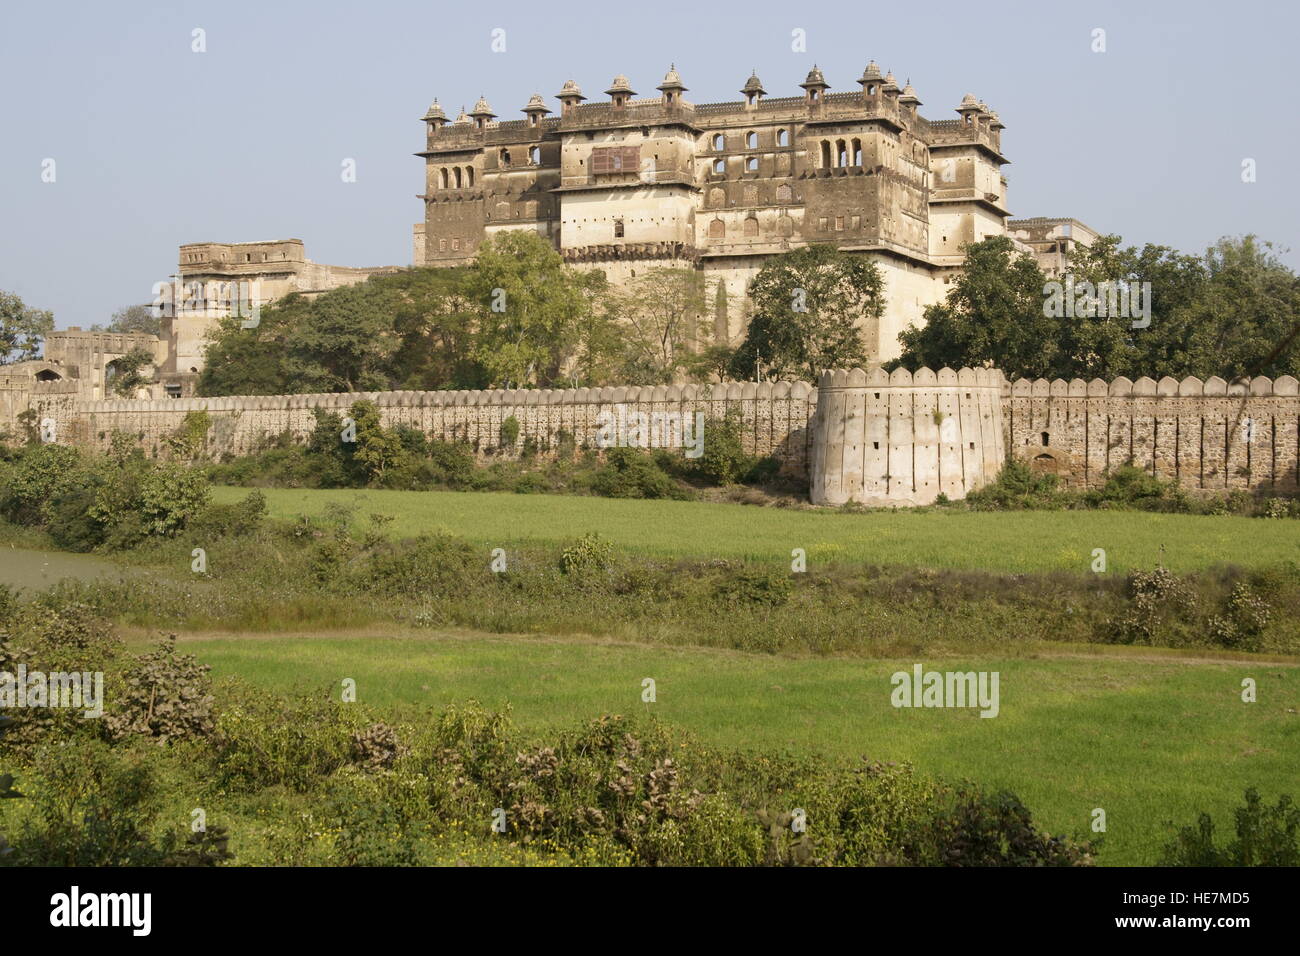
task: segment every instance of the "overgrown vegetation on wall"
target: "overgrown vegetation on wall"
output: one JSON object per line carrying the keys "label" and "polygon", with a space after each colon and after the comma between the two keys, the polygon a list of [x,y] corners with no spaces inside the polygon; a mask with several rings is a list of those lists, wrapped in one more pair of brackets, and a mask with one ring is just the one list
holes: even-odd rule
{"label": "overgrown vegetation on wall", "polygon": [[355,441],[343,441],[343,415],[314,409],[316,425],[308,441],[300,446],[288,435],[280,435],[259,453],[206,466],[213,483],[251,486],[328,488],[373,487],[414,490],[513,491],[519,493],[568,493],[623,498],[694,498],[705,489],[738,484],[759,484],[781,491],[799,491],[799,484],[778,480],[778,463],[774,458],[754,456],[745,450],[745,426],[738,416],[706,422],[700,458],[685,458],[680,450],[605,449],[579,448],[571,435],[561,432],[555,448],[541,449],[530,437],[519,446],[519,421],[510,415],[502,422],[497,447],[484,456],[466,442],[432,439],[409,425],[384,426],[373,401],[354,402],[347,415],[355,424]]}

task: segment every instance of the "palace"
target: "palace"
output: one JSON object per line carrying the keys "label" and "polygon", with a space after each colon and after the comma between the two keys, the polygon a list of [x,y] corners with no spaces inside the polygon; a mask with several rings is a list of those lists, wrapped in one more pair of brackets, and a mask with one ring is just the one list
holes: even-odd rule
{"label": "palace", "polygon": [[999,115],[971,94],[961,100],[954,120],[926,120],[917,92],[871,62],[851,92],[835,92],[816,65],[800,85],[801,96],[769,98],[757,74],[745,81],[738,101],[703,104],[691,103],[679,72],[671,68],[653,98],[638,98],[625,76],[616,77],[600,103],[590,103],[572,79],[558,92],[559,116],[535,93],[522,109],[526,119],[500,121],[484,98],[451,123],[436,99],[422,119],[426,127],[424,221],[414,226],[414,263],[429,266],[465,265],[483,240],[506,229],[528,229],[550,240],[568,263],[603,270],[616,285],[656,267],[688,267],[703,272],[715,310],[713,332],[717,343],[736,343],[747,325],[746,287],[770,256],[810,243],[825,243],[873,257],[885,277],[887,304],[882,317],[862,329],[870,359],[881,362],[899,355],[898,333],[922,321],[925,306],[942,300],[968,244],[1005,234],[1048,269],[1057,269],[1072,244],[1088,244],[1096,234],[1074,219],[1035,219],[1009,223]]}

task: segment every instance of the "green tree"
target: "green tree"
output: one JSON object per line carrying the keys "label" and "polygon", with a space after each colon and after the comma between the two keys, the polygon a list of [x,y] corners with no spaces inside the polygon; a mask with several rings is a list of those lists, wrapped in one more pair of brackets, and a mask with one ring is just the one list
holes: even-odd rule
{"label": "green tree", "polygon": [[351,405],[350,414],[356,424],[356,446],[353,457],[364,469],[367,476],[372,483],[381,484],[390,470],[407,463],[409,456],[396,431],[383,427],[379,410],[375,403],[362,400]]}
{"label": "green tree", "polygon": [[261,307],[258,324],[251,328],[243,328],[243,319],[235,315],[222,318],[210,333],[205,344],[203,369],[199,376],[197,391],[201,396],[244,395],[266,395],[308,391],[292,380],[286,363],[290,331],[305,318],[311,307],[310,301],[296,293]]}
{"label": "green tree", "polygon": [[514,230],[492,237],[480,246],[475,265],[467,280],[467,292],[477,318],[476,359],[484,366],[491,387],[548,387],[563,379],[565,367],[580,351],[582,319],[594,310],[605,285],[603,274],[570,269],[546,240],[532,232]]}
{"label": "green tree", "polygon": [[926,308],[924,325],[901,332],[902,355],[892,366],[943,368],[977,367],[992,363],[1011,376],[1049,377],[1064,365],[1062,353],[1066,347],[1058,338],[1061,322],[1045,315],[1044,304],[1046,278],[1031,256],[1017,253],[1009,238],[999,236],[968,246],[962,270],[945,302]]}
{"label": "green tree", "polygon": [[15,294],[0,290],[0,364],[33,359],[40,350],[44,337],[53,331],[53,313],[47,310],[40,310],[29,307]]}
{"label": "green tree", "polygon": [[125,355],[107,364],[108,382],[116,394],[133,398],[137,389],[149,383],[147,378],[141,373],[141,369],[154,363],[154,355],[145,349],[134,349]]}
{"label": "green tree", "polygon": [[388,373],[394,389],[471,389],[487,387],[487,374],[475,356],[475,316],[465,287],[472,268],[468,269],[413,269],[377,280],[392,291],[395,300],[394,329],[401,344],[392,357]]}
{"label": "green tree", "polygon": [[339,392],[383,390],[389,387],[388,367],[401,342],[394,327],[394,317],[398,303],[394,290],[387,283],[368,281],[328,292],[315,299],[302,317],[286,330],[287,350],[286,371],[302,391]]}
{"label": "green tree", "polygon": [[709,327],[699,322],[707,307],[704,277],[698,270],[683,268],[661,268],[650,270],[626,284],[624,288],[611,296],[611,307],[624,328],[624,367],[628,373],[626,384],[665,384],[671,382],[688,362],[694,351],[711,338]]}
{"label": "green tree", "polygon": [[744,340],[737,348],[730,368],[734,378],[747,379],[760,375],[773,378],[792,377],[814,379],[822,369],[867,364],[861,326],[878,320],[884,309],[884,281],[876,264],[869,257],[841,251],[827,244],[813,244],[772,258],[762,269],[748,288],[755,312]]}
{"label": "green tree", "polygon": [[97,324],[91,325],[91,331],[103,331],[113,333],[140,333],[158,336],[162,333],[161,316],[155,314],[154,308],[148,304],[138,304],[123,307],[114,312],[107,326]]}

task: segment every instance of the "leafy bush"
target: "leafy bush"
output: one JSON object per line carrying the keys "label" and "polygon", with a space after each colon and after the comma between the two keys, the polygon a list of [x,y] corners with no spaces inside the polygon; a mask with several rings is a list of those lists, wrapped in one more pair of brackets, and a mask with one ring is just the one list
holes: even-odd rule
{"label": "leafy bush", "polygon": [[43,747],[34,763],[39,779],[29,795],[33,807],[16,833],[11,834],[13,852],[0,858],[0,865],[57,867],[154,866],[194,861],[191,855],[177,852],[186,842],[174,829],[159,839],[152,833],[162,797],[157,773],[141,753],[114,751],[102,742],[83,740],[74,747],[62,742]]}
{"label": "leafy bush", "polygon": [[1221,847],[1215,840],[1215,826],[1210,814],[1200,813],[1197,824],[1180,828],[1174,838],[1164,849],[1164,864],[1177,866],[1223,867],[1228,866],[1300,866],[1300,809],[1289,794],[1280,795],[1276,806],[1266,806],[1255,788],[1245,790],[1245,803],[1235,811],[1235,839]]}
{"label": "leafy bush", "polygon": [[49,520],[51,502],[82,485],[86,479],[82,471],[84,464],[83,456],[76,448],[49,443],[27,446],[8,475],[0,505],[0,511],[10,520],[20,524],[44,524]]}
{"label": "leafy bush", "polygon": [[255,533],[261,526],[266,516],[266,496],[259,491],[253,491],[240,501],[228,504],[210,504],[195,518],[189,524],[188,530],[194,538],[211,538],[227,536],[242,537]]}
{"label": "leafy bush", "polygon": [[299,792],[309,792],[330,775],[353,760],[352,732],[357,728],[348,722],[345,706],[317,697],[280,698],[272,694],[239,688],[233,701],[218,713],[215,730],[213,760],[219,784],[241,792],[254,792],[268,787],[283,786]]}
{"label": "leafy bush", "polygon": [[692,477],[709,485],[718,486],[728,485],[741,481],[756,465],[757,459],[744,451],[745,426],[743,420],[738,413],[732,411],[724,419],[707,421],[704,428],[702,454],[697,459],[687,459],[686,470]]}
{"label": "leafy bush", "polygon": [[1261,647],[1263,633],[1271,620],[1271,610],[1267,602],[1257,595],[1247,583],[1239,582],[1233,588],[1225,607],[1224,616],[1215,615],[1210,621],[1210,633],[1213,641],[1226,647],[1257,652]]}
{"label": "leafy bush", "polygon": [[502,420],[499,430],[500,447],[504,450],[509,450],[514,448],[517,442],[520,430],[520,423],[514,415],[509,415]]}
{"label": "leafy bush", "polygon": [[559,565],[562,572],[567,575],[583,575],[588,573],[609,570],[613,560],[612,544],[602,539],[597,533],[592,532],[583,536],[574,544],[565,548],[562,552]]}
{"label": "leafy bush", "polygon": [[157,650],[137,658],[122,678],[123,688],[115,697],[115,706],[105,719],[105,729],[110,738],[120,740],[132,735],[152,738],[162,744],[182,739],[207,737],[214,729],[213,704],[208,665],[201,665],[193,655],[178,655],[175,651],[175,635],[170,635],[161,642]]}
{"label": "leafy bush", "polygon": [[1059,507],[1065,498],[1059,490],[1056,475],[1035,474],[1027,464],[1015,459],[1008,459],[1004,464],[995,481],[966,495],[967,506],[975,510],[1020,510]]}
{"label": "leafy bush", "polygon": [[691,497],[690,493],[679,486],[649,454],[632,448],[611,448],[606,453],[606,464],[591,477],[589,487],[594,494],[605,497],[618,498],[676,499],[681,500]]}
{"label": "leafy bush", "polygon": [[1144,510],[1153,510],[1183,512],[1189,509],[1188,495],[1176,482],[1163,480],[1144,470],[1125,464],[1108,474],[1105,484],[1100,488],[1086,492],[1083,496],[1084,501],[1094,507],[1132,507]]}

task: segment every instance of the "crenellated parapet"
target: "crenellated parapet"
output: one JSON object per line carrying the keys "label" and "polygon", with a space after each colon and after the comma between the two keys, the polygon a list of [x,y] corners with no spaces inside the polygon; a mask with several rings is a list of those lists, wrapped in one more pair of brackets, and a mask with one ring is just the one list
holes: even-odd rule
{"label": "crenellated parapet", "polygon": [[[389,427],[407,426],[435,439],[467,442],[482,456],[515,458],[526,450],[544,456],[568,449],[603,448],[602,430],[615,421],[620,434],[635,434],[638,422],[647,425],[645,448],[680,447],[670,439],[682,423],[740,418],[750,453],[777,457],[787,472],[807,476],[814,504],[925,505],[944,495],[955,501],[995,478],[1009,454],[1076,487],[1095,487],[1125,463],[1205,493],[1241,489],[1296,491],[1300,452],[1300,384],[1291,375],[1230,382],[1220,378],[1006,381],[1000,370],[984,368],[893,370],[876,367],[825,371],[816,387],[797,381],[548,389],[397,391],[139,400],[84,401],[64,382],[42,383],[25,391],[0,394],[15,400],[0,407],[13,431],[18,413],[29,407],[55,422],[56,441],[106,449],[116,431],[134,435],[147,453],[167,455],[167,442],[191,412],[206,412],[212,421],[206,452],[212,458],[253,453],[284,434],[304,443],[316,427],[317,410],[346,417],[356,401],[372,401]],[[504,445],[502,424],[512,417],[519,425],[515,442]]]}
{"label": "crenellated parapet", "polygon": [[835,505],[853,502],[871,506],[932,504],[941,494],[954,501],[995,478],[1004,460],[1002,409],[1004,378],[997,369],[897,369],[889,373],[879,366],[868,369],[834,370],[823,373],[818,386],[818,412],[814,427],[813,458],[810,480],[813,503]]}
{"label": "crenellated parapet", "polygon": [[1161,478],[1176,480],[1187,489],[1208,492],[1267,488],[1296,490],[1300,443],[1300,382],[1287,374],[1274,379],[1262,376],[1231,381],[1218,377],[1161,378],[1070,380],[1018,379],[1007,387],[1006,443],[1014,455],[1041,471],[1058,474],[1066,483],[1078,487],[1096,487],[1119,465],[1131,464]]}
{"label": "crenellated parapet", "polygon": [[[818,395],[807,383],[783,381],[703,385],[611,386],[597,388],[358,392],[267,396],[240,396],[142,401],[113,400],[74,403],[61,416],[59,440],[106,449],[115,431],[136,435],[146,450],[166,454],[165,438],[175,432],[188,413],[204,411],[213,419],[207,452],[210,457],[248,454],[286,433],[304,443],[316,426],[316,410],[346,416],[354,403],[364,400],[376,404],[386,426],[408,426],[436,439],[467,442],[483,455],[515,457],[527,447],[543,455],[571,443],[574,448],[599,448],[602,422],[635,423],[644,415],[648,427],[648,447],[672,447],[657,438],[674,430],[653,427],[702,414],[707,421],[740,416],[753,454],[777,456],[787,469],[802,473],[807,467],[810,420]],[[518,437],[510,447],[502,447],[502,423],[511,416],[519,423]]]}

